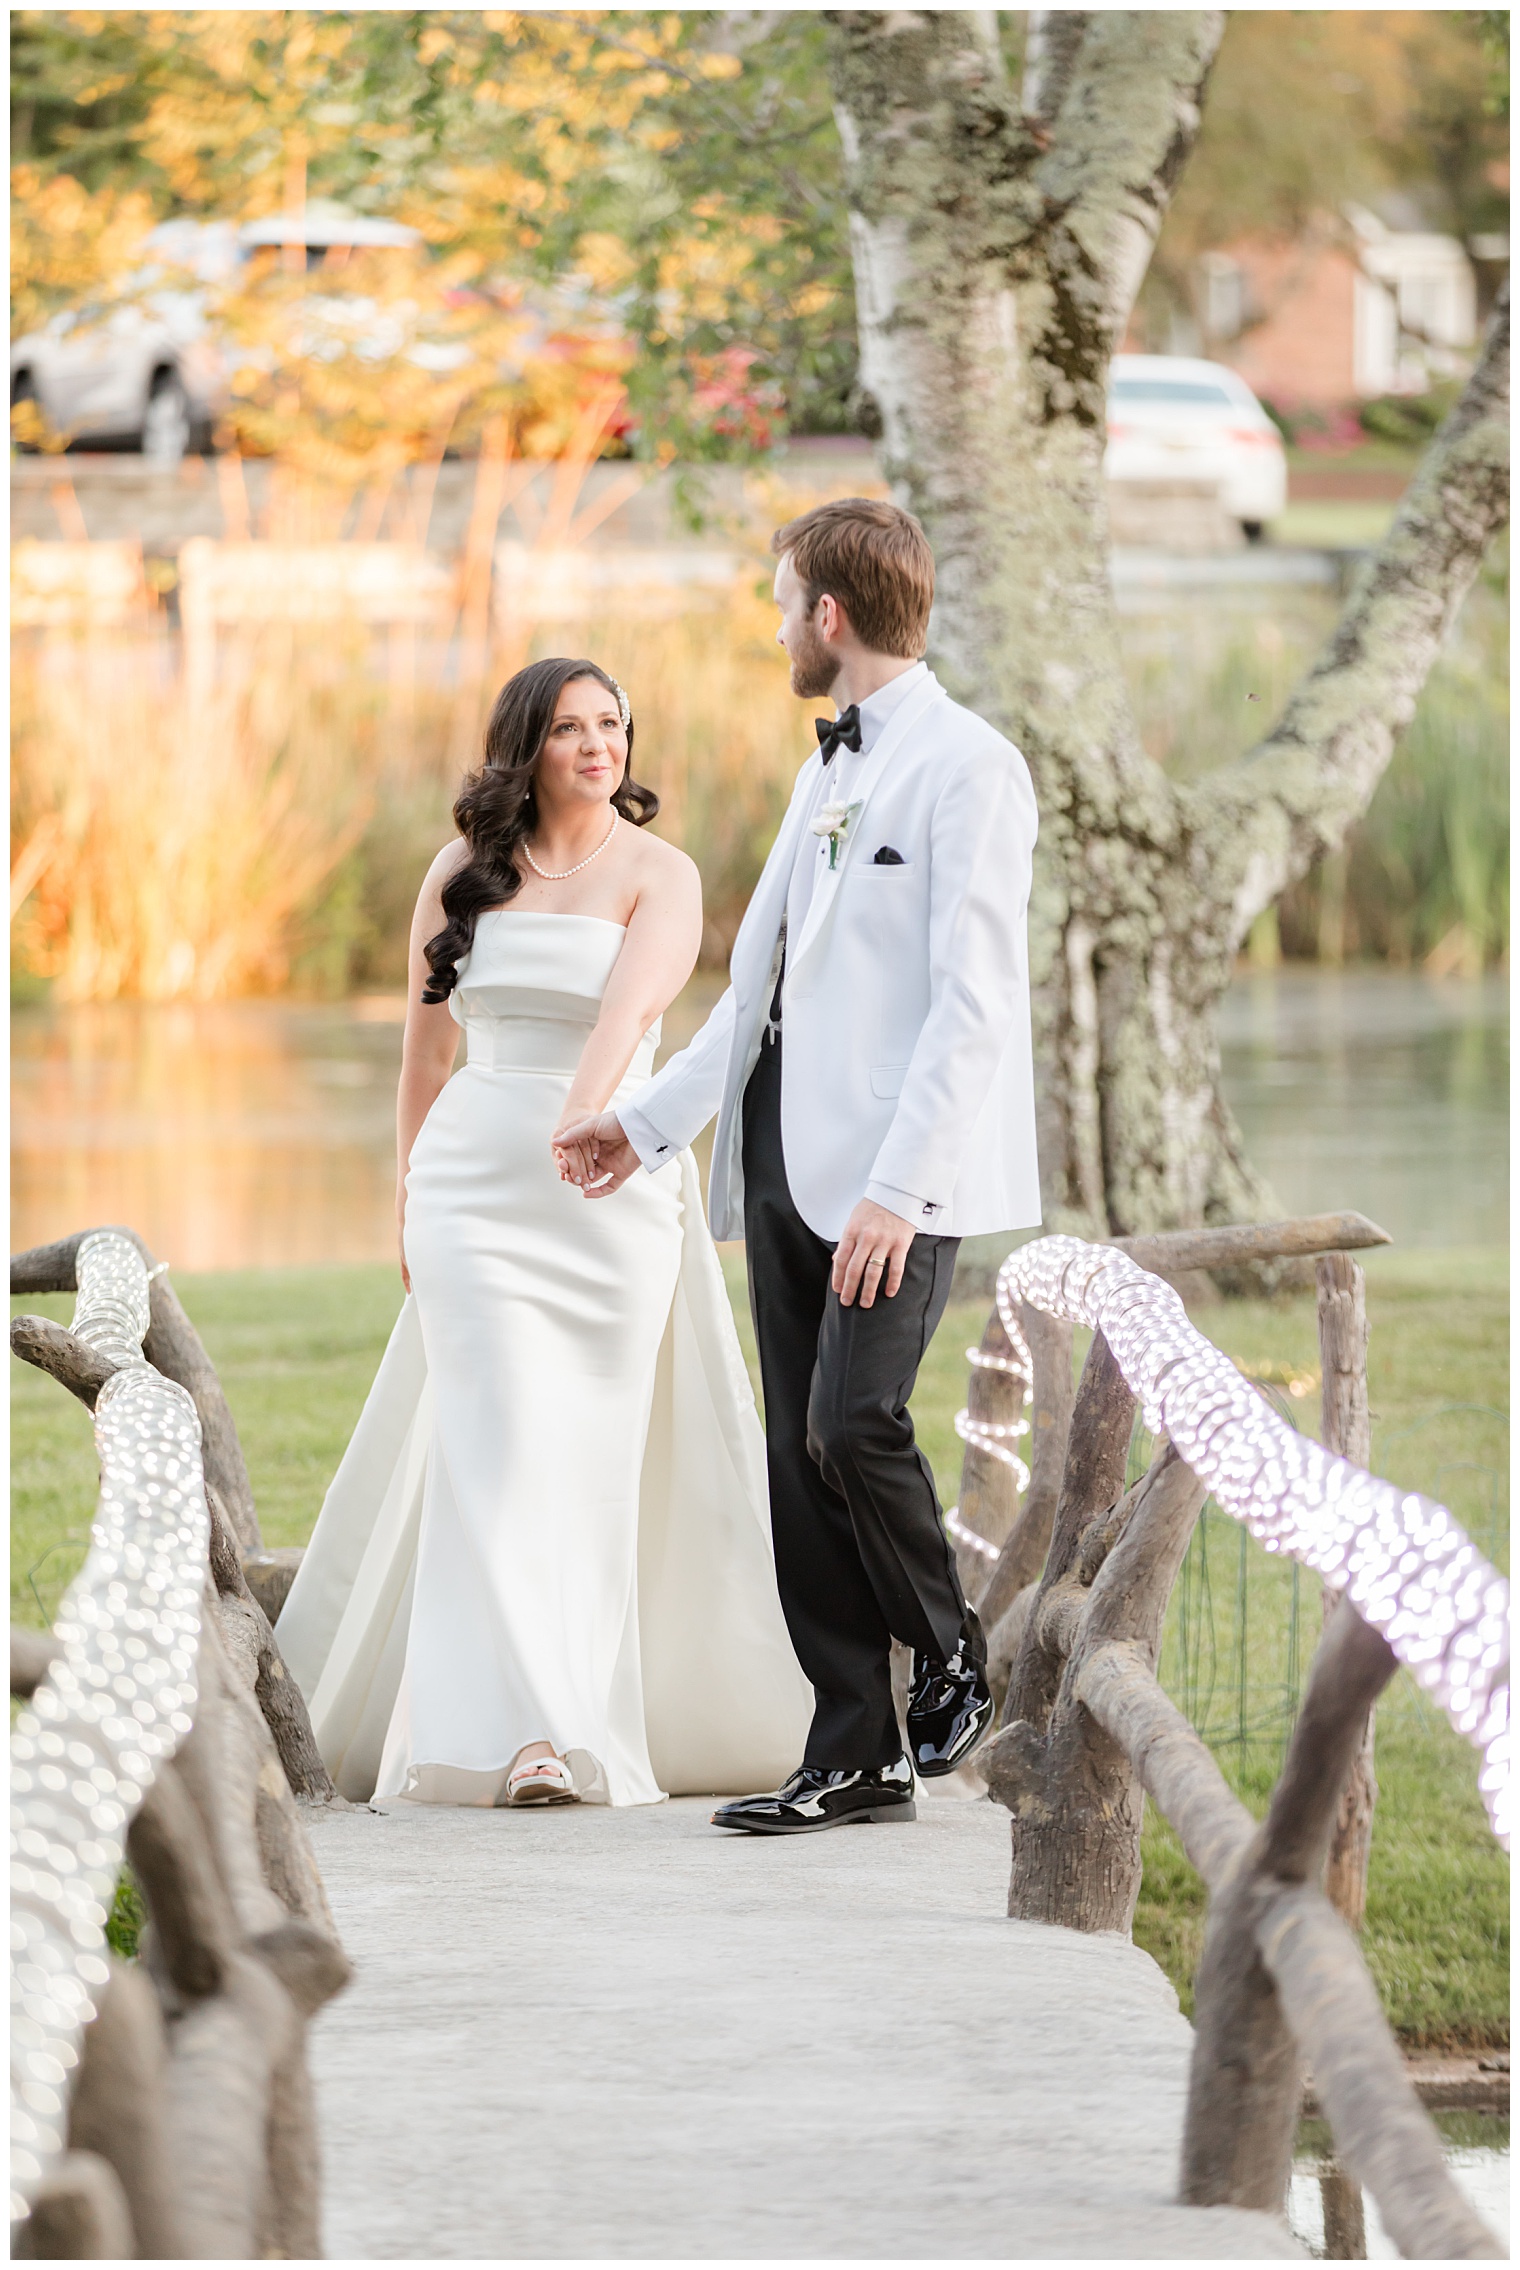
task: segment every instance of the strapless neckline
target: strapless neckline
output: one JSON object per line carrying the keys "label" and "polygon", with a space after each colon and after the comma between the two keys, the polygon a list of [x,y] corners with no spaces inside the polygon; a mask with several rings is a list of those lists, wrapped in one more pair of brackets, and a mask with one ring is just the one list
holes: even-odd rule
{"label": "strapless neckline", "polygon": [[477,923],[493,915],[505,917],[518,921],[569,921],[594,922],[626,934],[627,925],[614,922],[608,918],[576,913],[560,913],[549,910],[521,910],[516,912],[508,906],[483,909],[477,919]]}

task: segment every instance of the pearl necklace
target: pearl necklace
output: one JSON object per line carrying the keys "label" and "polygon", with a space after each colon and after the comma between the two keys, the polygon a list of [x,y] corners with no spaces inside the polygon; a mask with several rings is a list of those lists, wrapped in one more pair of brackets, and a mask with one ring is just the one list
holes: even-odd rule
{"label": "pearl necklace", "polygon": [[608,834],[590,855],[568,869],[556,873],[545,870],[538,865],[525,841],[522,846],[523,852],[534,872],[542,879],[556,881],[567,879],[587,866],[610,844],[618,824],[618,815],[614,810]]}

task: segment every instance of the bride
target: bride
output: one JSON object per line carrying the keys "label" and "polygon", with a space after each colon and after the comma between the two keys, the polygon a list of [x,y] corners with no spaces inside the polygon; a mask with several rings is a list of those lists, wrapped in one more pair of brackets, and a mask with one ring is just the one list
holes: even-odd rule
{"label": "bride", "polygon": [[[502,689],[486,729],[484,763],[454,807],[459,834],[429,869],[413,919],[398,1120],[398,1207],[406,1301],[278,1624],[280,1645],[307,1698],[319,1745],[342,1794],[451,1804],[648,1803],[669,1792],[733,1792],[775,1785],[800,1752],[812,1705],[782,1620],[771,1561],[762,1439],[690,1153],[629,1186],[616,1207],[586,1203],[559,1131],[635,1093],[652,1069],[661,1015],[693,970],[702,926],[699,879],[686,855],[642,831],[658,801],[631,777],[632,720],[618,684],[589,661],[540,660]],[[450,1077],[461,1026],[468,1062]]]}

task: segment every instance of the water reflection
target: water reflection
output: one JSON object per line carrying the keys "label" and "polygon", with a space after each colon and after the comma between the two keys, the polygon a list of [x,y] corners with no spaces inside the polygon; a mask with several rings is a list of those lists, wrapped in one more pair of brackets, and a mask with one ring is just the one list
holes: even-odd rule
{"label": "water reflection", "polygon": [[265,1003],[165,1007],[119,1004],[17,1013],[13,1021],[13,1242],[20,1248],[102,1220],[130,1223],[161,1253],[186,1270],[372,1260],[388,1256],[393,1241],[394,1099],[403,1004],[385,1000],[320,1007]]}
{"label": "water reflection", "polygon": [[[1329,2125],[1317,2119],[1299,2123],[1287,2215],[1295,2238],[1318,2259],[1398,2259],[1399,2250],[1383,2228],[1374,2204],[1336,2163]],[[1437,2110],[1430,2115],[1443,2140],[1445,2161],[1460,2191],[1509,2251],[1509,2125],[1507,2113]]]}
{"label": "water reflection", "polygon": [[1288,1211],[1312,1213],[1331,1206],[1355,1208],[1381,1223],[1402,1246],[1503,1245],[1508,1239],[1508,999],[1504,980],[1441,980],[1384,971],[1290,970],[1250,975],[1236,982],[1225,1002],[1220,1031],[1224,1084],[1253,1158],[1269,1176]]}
{"label": "water reflection", "polygon": [[[326,1006],[268,1002],[162,1007],[129,1004],[20,1010],[13,1019],[13,1244],[27,1246],[98,1221],[126,1220],[183,1270],[387,1260],[393,1251],[393,1106],[403,1010],[399,996]],[[1500,980],[1469,984],[1384,973],[1288,972],[1242,979],[1227,1000],[1221,1034],[1225,1085],[1254,1156],[1292,1211],[1354,1205],[1382,1222],[1402,1245],[1482,1244],[1506,1237],[1506,993]],[[665,1049],[681,1045],[705,1014],[719,982],[700,975],[666,1017]]]}

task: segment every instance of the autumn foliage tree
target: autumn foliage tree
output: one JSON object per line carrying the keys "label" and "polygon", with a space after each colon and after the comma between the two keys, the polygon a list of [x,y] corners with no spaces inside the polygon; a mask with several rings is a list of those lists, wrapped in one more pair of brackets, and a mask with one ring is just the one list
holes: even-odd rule
{"label": "autumn foliage tree", "polygon": [[[1143,749],[1122,670],[1108,569],[1104,462],[1107,371],[1159,246],[1175,280],[1208,232],[1260,204],[1277,225],[1417,157],[1455,215],[1481,216],[1494,127],[1473,78],[1474,27],[1392,16],[1371,25],[1344,140],[1328,150],[1352,23],[1265,16],[1242,23],[1212,138],[1207,105],[1227,19],[1215,11],[944,11],[164,11],[18,15],[18,293],[33,313],[107,274],[142,216],[276,214],[319,194],[414,223],[430,247],[426,262],[303,277],[274,257],[244,275],[227,321],[244,346],[238,417],[248,442],[358,460],[438,449],[508,417],[521,447],[550,448],[613,373],[627,394],[607,437],[648,459],[762,451],[784,402],[796,422],[837,427],[851,403],[880,438],[885,474],[930,530],[941,569],[933,657],[958,693],[1002,726],[1030,757],[1043,816],[1032,929],[1048,1221],[1107,1233],[1248,1217],[1271,1208],[1221,1092],[1214,1016],[1248,926],[1364,812],[1486,546],[1507,515],[1507,308],[1324,653],[1264,739],[1241,760],[1170,779]],[[1205,194],[1186,188],[1197,149]]]}
{"label": "autumn foliage tree", "polygon": [[[433,427],[468,445],[488,416],[512,416],[524,445],[548,451],[575,409],[575,372],[596,392],[615,369],[627,389],[620,444],[650,458],[754,455],[779,432],[781,363],[842,415],[853,363],[840,190],[821,78],[799,127],[797,54],[772,37],[763,67],[745,67],[754,28],[672,16],[496,11],[194,11],[121,13],[109,19],[24,13],[16,30],[18,142],[26,155],[13,180],[15,317],[22,328],[115,273],[120,292],[133,230],[169,213],[242,220],[297,210],[317,196],[415,225],[432,255],[426,263],[367,262],[308,286],[277,259],[261,261],[222,296],[222,320],[250,349],[237,378],[238,430],[249,444],[270,448],[283,418],[290,440],[325,418],[334,448],[334,406],[348,387],[350,441],[367,422],[383,364],[397,436],[413,431],[427,391],[408,370],[432,371]],[[360,333],[377,296],[380,332],[399,335],[390,357]],[[471,380],[445,352],[450,340],[470,346]]]}

